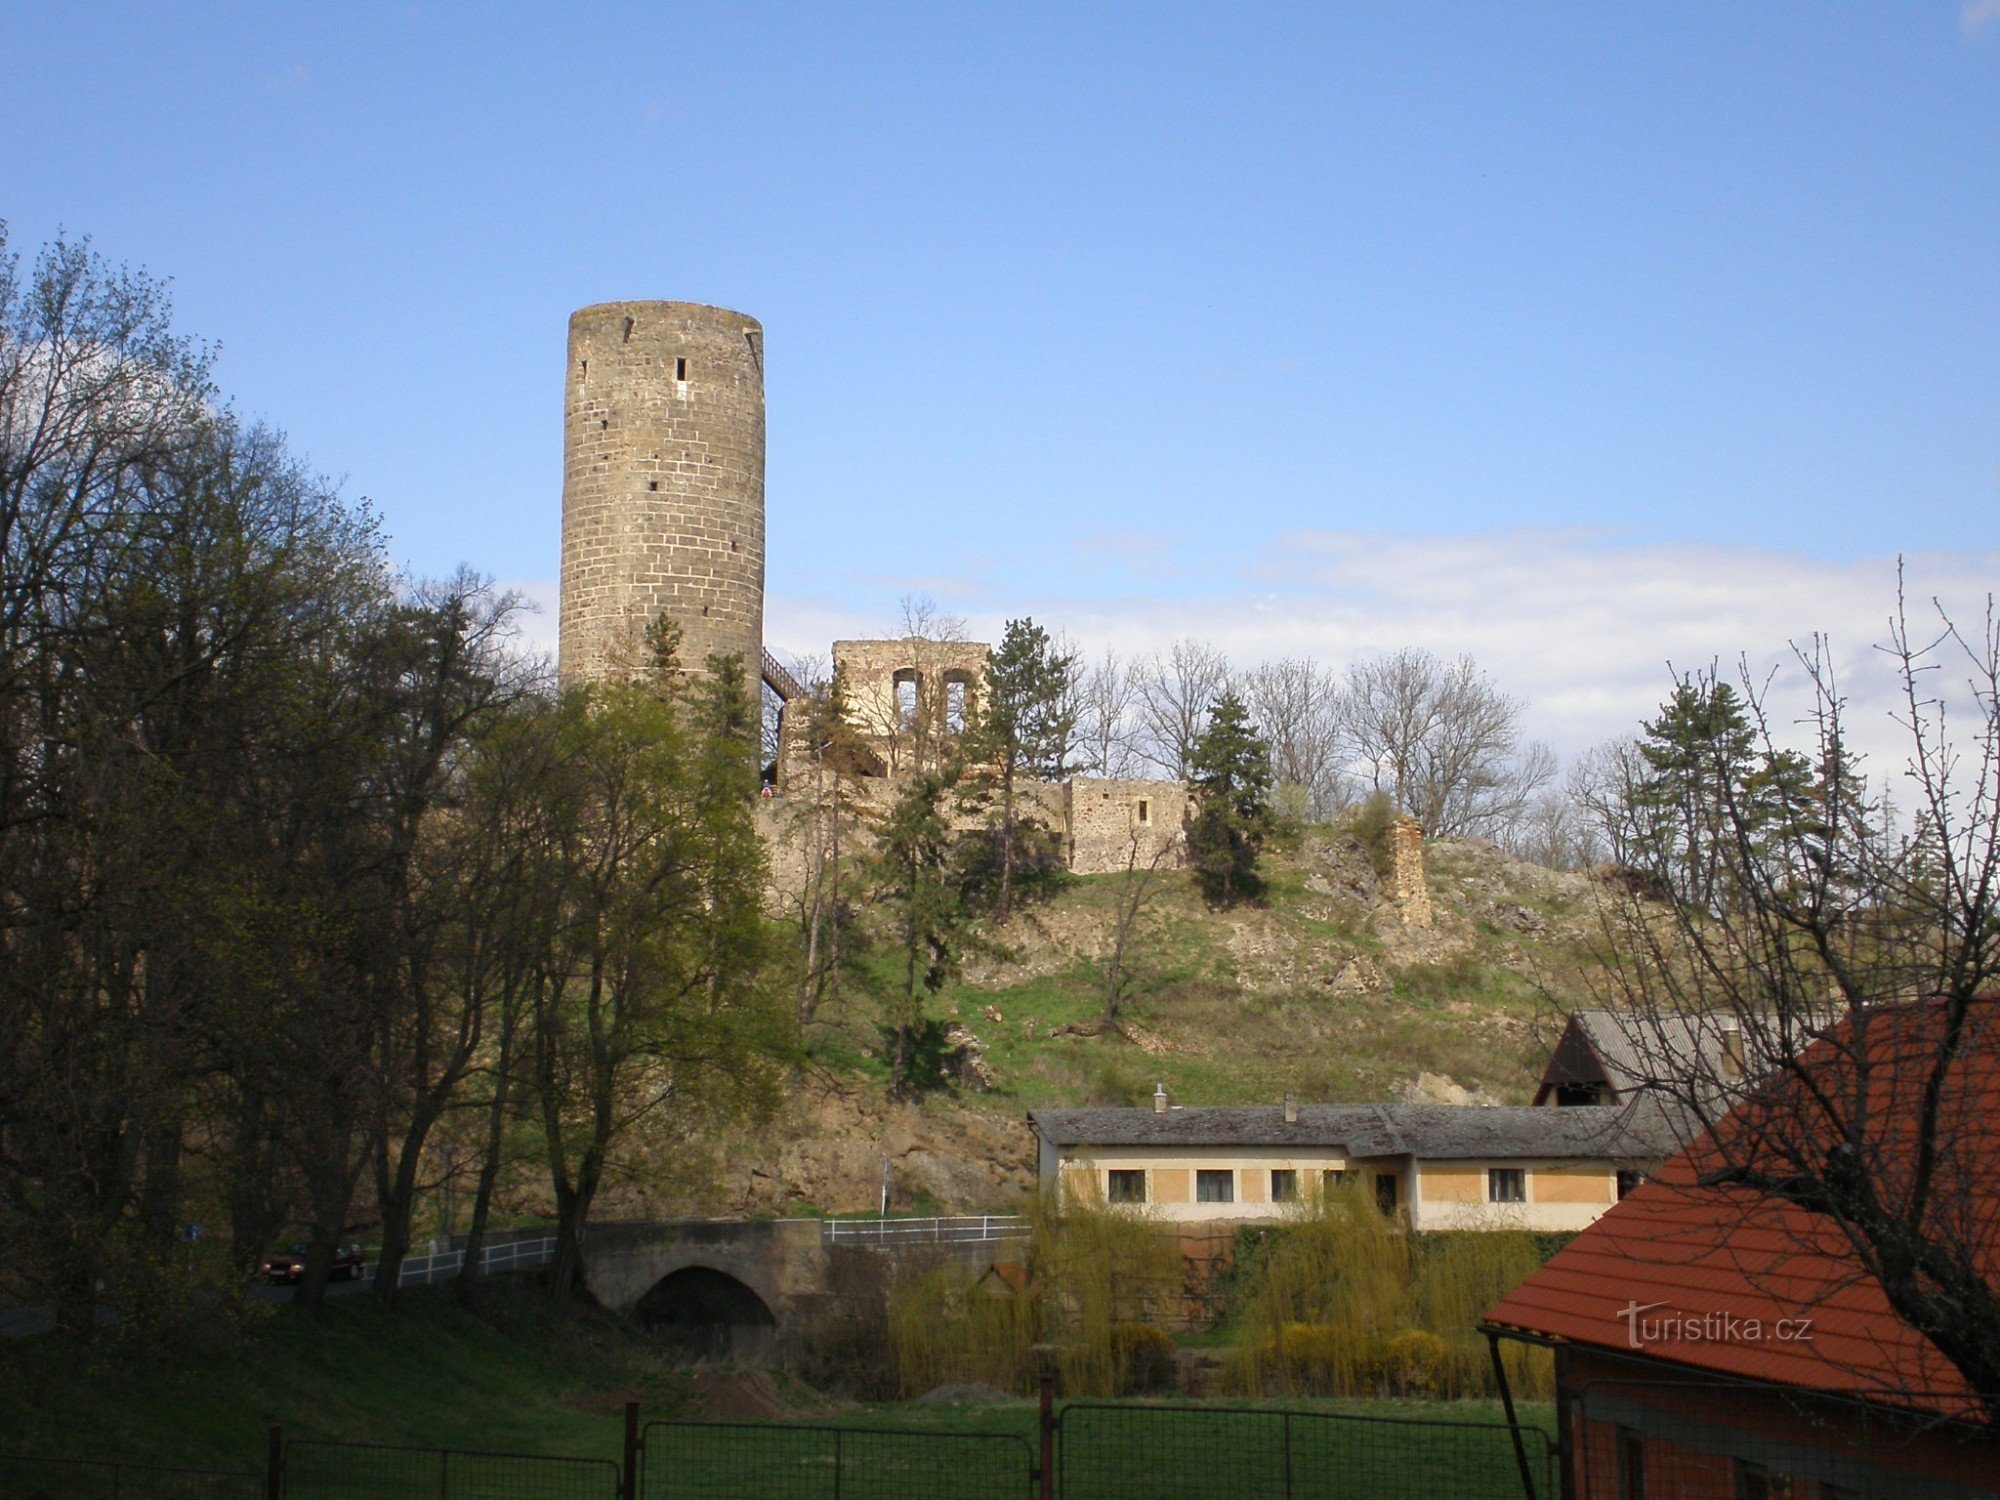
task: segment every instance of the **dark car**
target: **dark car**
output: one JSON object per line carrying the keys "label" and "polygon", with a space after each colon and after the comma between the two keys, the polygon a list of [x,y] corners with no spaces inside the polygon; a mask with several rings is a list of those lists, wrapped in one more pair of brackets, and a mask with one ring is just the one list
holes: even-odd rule
{"label": "dark car", "polygon": [[[301,1280],[309,1249],[306,1244],[298,1244],[287,1251],[269,1256],[262,1262],[262,1271],[269,1281],[276,1283],[296,1283]],[[365,1273],[365,1257],[359,1245],[345,1244],[335,1247],[331,1272],[332,1279],[361,1279]]]}

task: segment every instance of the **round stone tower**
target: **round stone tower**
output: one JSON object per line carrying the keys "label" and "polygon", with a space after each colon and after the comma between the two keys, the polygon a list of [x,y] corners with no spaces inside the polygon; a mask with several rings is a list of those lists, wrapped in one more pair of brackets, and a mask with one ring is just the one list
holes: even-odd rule
{"label": "round stone tower", "polygon": [[636,648],[649,621],[665,612],[682,626],[682,665],[698,672],[710,654],[740,652],[754,688],[762,650],[765,432],[762,329],[755,319],[725,309],[683,302],[636,301],[598,304],[573,313],[569,325],[559,622],[559,672],[564,681],[591,681],[638,665]]}

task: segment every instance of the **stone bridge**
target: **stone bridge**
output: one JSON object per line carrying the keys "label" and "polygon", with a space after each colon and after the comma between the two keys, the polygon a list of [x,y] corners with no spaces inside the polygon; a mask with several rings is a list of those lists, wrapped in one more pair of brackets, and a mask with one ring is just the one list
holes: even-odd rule
{"label": "stone bridge", "polygon": [[1018,1219],[963,1219],[861,1222],[809,1219],[592,1225],[586,1243],[584,1284],[602,1306],[630,1316],[684,1347],[690,1355],[755,1361],[771,1354],[780,1331],[878,1281],[867,1274],[868,1264],[884,1254],[955,1260],[979,1268],[1024,1254],[1025,1226]]}

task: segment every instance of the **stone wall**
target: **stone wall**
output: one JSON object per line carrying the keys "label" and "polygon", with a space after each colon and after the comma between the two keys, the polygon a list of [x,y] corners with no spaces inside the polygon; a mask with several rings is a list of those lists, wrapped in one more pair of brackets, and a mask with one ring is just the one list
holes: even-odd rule
{"label": "stone wall", "polygon": [[1135,854],[1139,868],[1149,867],[1157,857],[1162,865],[1179,865],[1188,797],[1185,785],[1177,781],[1085,778],[1079,776],[1065,785],[1064,813],[1069,869],[1078,875],[1124,871]]}
{"label": "stone wall", "polygon": [[908,638],[897,640],[838,640],[833,643],[833,663],[844,682],[850,722],[862,733],[891,776],[929,767],[960,721],[976,718],[992,650],[986,643]]}
{"label": "stone wall", "polygon": [[566,681],[599,679],[638,666],[637,644],[648,622],[664,611],[682,625],[682,662],[695,671],[712,652],[742,653],[754,684],[762,647],[765,435],[762,329],[754,318],[690,302],[609,302],[577,311],[570,320],[565,414],[559,670]]}
{"label": "stone wall", "polygon": [[1427,929],[1433,925],[1434,911],[1428,885],[1420,822],[1405,814],[1392,823],[1388,833],[1391,862],[1388,895],[1405,926]]}

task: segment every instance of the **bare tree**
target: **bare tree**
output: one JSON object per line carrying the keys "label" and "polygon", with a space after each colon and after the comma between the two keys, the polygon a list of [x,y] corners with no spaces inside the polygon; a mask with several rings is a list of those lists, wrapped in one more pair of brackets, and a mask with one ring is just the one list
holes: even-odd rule
{"label": "bare tree", "polygon": [[1112,948],[1103,961],[1103,1005],[1099,1021],[1105,1026],[1117,1026],[1122,1009],[1140,977],[1133,956],[1139,925],[1155,892],[1160,869],[1171,865],[1181,852],[1178,841],[1159,841],[1148,856],[1144,856],[1140,831],[1136,826],[1129,832],[1127,857],[1115,898]]}
{"label": "bare tree", "polygon": [[945,767],[967,715],[973,711],[978,674],[966,666],[969,640],[964,618],[945,613],[929,598],[911,594],[900,601],[899,639],[907,650],[907,677],[900,673],[887,693],[863,691],[863,684],[850,683],[850,711],[858,728],[880,749],[890,776],[937,773]]}
{"label": "bare tree", "polygon": [[1244,676],[1242,687],[1248,705],[1270,748],[1275,803],[1287,815],[1319,821],[1328,819],[1351,799],[1341,767],[1342,731],[1338,682],[1309,658],[1289,658],[1261,665]]}
{"label": "bare tree", "polygon": [[1209,644],[1192,638],[1176,641],[1164,656],[1157,654],[1140,665],[1134,702],[1142,755],[1169,777],[1184,780],[1188,778],[1192,750],[1207,723],[1211,707],[1231,686],[1231,670],[1225,654]]}
{"label": "bare tree", "polygon": [[1609,845],[1604,832],[1604,820],[1592,809],[1587,763],[1581,760],[1571,767],[1560,787],[1545,787],[1518,815],[1501,830],[1497,842],[1518,858],[1552,869],[1586,869],[1605,862]]}
{"label": "bare tree", "polygon": [[[2000,1220],[1992,1187],[2000,1153],[1989,1111],[2000,1048],[2000,837],[2000,632],[1989,600],[1983,631],[1964,631],[1939,609],[1936,626],[1920,634],[1900,601],[1885,649],[1901,676],[1900,722],[1909,752],[1901,779],[1914,801],[1906,827],[1885,829],[1845,731],[1846,709],[1828,653],[1818,640],[1794,653],[1814,706],[1801,723],[1802,749],[1782,744],[1746,671],[1737,712],[1651,756],[1626,802],[1630,855],[1650,878],[1618,892],[1607,914],[1604,994],[1642,1045],[1650,1089],[1674,1101],[1706,1138],[1695,1155],[1699,1188],[1741,1192],[1775,1223],[1799,1222],[1799,1250],[1823,1261],[1829,1239],[1843,1248],[1854,1275],[1875,1281],[1898,1316],[1958,1369],[2000,1422]],[[1716,699],[1711,674],[1684,681],[1675,699]],[[1678,866],[1691,846],[1706,851],[1702,880],[1688,880]],[[1660,821],[1679,825],[1680,837],[1656,837]]]}
{"label": "bare tree", "polygon": [[1351,667],[1342,704],[1345,735],[1358,767],[1373,789],[1388,792],[1436,838],[1489,832],[1506,825],[1555,774],[1555,763],[1545,746],[1521,746],[1520,719],[1523,704],[1500,691],[1468,655],[1446,663],[1425,650],[1409,649]]}
{"label": "bare tree", "polygon": [[1079,692],[1082,700],[1078,722],[1079,760],[1100,775],[1118,780],[1138,776],[1146,767],[1136,747],[1135,712],[1141,674],[1136,664],[1123,661],[1108,648],[1081,679]]}

